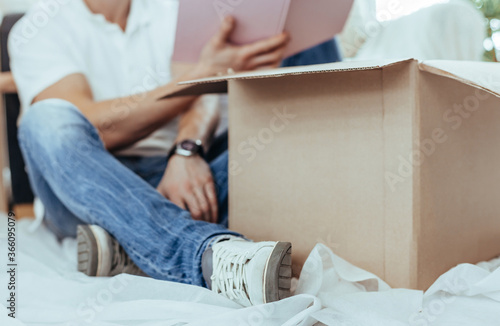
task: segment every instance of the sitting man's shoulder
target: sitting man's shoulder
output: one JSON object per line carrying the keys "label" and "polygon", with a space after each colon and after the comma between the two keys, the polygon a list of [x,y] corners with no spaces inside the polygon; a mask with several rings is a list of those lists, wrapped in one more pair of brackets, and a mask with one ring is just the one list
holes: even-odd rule
{"label": "sitting man's shoulder", "polygon": [[71,35],[74,31],[78,30],[79,23],[82,19],[77,4],[81,0],[41,0],[34,5],[15,25],[9,35],[9,51],[20,51],[29,49],[28,44],[39,44],[40,42],[47,41],[47,37],[52,37],[62,42],[65,40],[60,38],[64,35]]}

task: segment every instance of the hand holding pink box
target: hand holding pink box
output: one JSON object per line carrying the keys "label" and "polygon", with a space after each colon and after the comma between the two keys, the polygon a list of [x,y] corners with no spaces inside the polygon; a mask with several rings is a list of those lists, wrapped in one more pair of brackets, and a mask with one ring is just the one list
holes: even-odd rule
{"label": "hand holding pink box", "polygon": [[223,18],[227,16],[233,16],[237,22],[237,26],[230,41],[236,44],[247,44],[270,37],[285,31],[292,36],[285,55],[287,57],[326,41],[342,31],[354,0],[214,0],[181,0],[180,4],[173,62],[197,62],[204,46],[217,31]]}

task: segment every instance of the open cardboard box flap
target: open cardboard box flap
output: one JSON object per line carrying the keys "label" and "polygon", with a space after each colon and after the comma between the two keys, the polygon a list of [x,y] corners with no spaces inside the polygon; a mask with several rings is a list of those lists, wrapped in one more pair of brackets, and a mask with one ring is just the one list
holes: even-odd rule
{"label": "open cardboard box flap", "polygon": [[420,70],[457,80],[461,82],[486,91],[500,98],[500,67],[499,63],[487,62],[457,61],[436,60],[420,62],[419,66]]}
{"label": "open cardboard box flap", "polygon": [[[181,96],[187,96],[209,94],[220,94],[227,93],[227,82],[231,80],[278,78],[287,76],[296,75],[343,72],[360,70],[364,71],[382,69],[392,66],[407,63],[416,59],[405,59],[403,60],[352,61],[308,66],[302,66],[241,73],[182,82],[179,85],[188,87],[165,96],[161,99],[171,98]],[[457,61],[438,60],[419,62],[419,70],[457,80],[461,82],[486,91],[500,98],[500,80],[496,81],[500,75],[500,65],[496,63]]]}

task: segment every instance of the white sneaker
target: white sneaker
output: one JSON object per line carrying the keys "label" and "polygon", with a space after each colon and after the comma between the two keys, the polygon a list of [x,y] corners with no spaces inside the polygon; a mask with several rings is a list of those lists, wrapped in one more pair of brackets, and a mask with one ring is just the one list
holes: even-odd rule
{"label": "white sneaker", "polygon": [[144,272],[137,267],[126,253],[121,245],[106,231],[102,228],[96,225],[78,225],[77,230],[78,256],[78,271],[90,276],[114,276],[123,273],[142,276],[147,276]]}
{"label": "white sneaker", "polygon": [[291,244],[284,242],[251,242],[240,238],[232,237],[229,240],[218,242],[212,246],[213,254],[213,272],[211,278],[212,290],[244,306],[250,306],[277,301],[290,296],[291,278],[292,274],[291,267]]}

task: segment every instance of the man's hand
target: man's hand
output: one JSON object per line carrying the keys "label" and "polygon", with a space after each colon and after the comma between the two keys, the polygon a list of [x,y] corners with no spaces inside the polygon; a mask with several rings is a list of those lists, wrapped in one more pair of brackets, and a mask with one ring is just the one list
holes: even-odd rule
{"label": "man's hand", "polygon": [[212,174],[209,166],[204,159],[198,156],[188,157],[184,157],[177,155],[173,155],[169,162],[164,176],[157,189],[160,193],[172,202],[183,209],[189,210],[192,216],[196,220],[203,220],[208,222],[217,223],[218,217],[218,208],[216,192]]}
{"label": "man's hand", "polygon": [[269,69],[279,67],[283,58],[284,52],[289,40],[288,35],[284,33],[267,39],[250,44],[241,46],[232,45],[229,41],[230,35],[234,30],[236,22],[233,17],[227,17],[223,22],[219,31],[209,42],[202,51],[200,60],[198,66],[198,70],[213,75],[221,73],[226,74],[229,69],[236,71],[248,71],[258,69]]}

